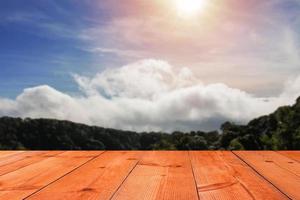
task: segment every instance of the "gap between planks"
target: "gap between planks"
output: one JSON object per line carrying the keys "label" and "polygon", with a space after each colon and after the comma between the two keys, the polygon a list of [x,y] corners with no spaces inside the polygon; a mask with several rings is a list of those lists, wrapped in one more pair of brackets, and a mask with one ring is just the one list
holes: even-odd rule
{"label": "gap between planks", "polygon": [[93,157],[82,164],[78,166],[72,170],[61,176],[55,180],[51,182],[40,188],[26,197],[22,199],[25,200],[37,193],[45,188],[59,180],[64,177],[76,170],[88,163],[93,160],[97,158],[106,152],[107,151],[103,151],[98,153],[100,154],[98,155]]}
{"label": "gap between planks", "polygon": [[190,151],[188,151],[188,155],[190,164],[191,167],[194,180],[195,186],[197,192],[197,196],[198,200],[200,200],[200,198],[199,194],[196,180],[195,175],[194,168],[192,164],[190,153]]}
{"label": "gap between planks", "polygon": [[[63,153],[63,151],[23,151],[25,152],[21,152],[11,155],[7,156],[3,158],[1,156],[1,160],[0,163],[3,162],[6,164],[0,165],[0,177],[13,172],[19,170],[23,168],[42,161],[48,158],[49,157],[56,156]],[[11,158],[16,156],[24,156],[24,157],[20,159],[16,158],[15,159]],[[31,159],[32,159],[31,162],[27,161]],[[11,162],[8,160],[12,159]],[[32,154],[34,155],[29,155]],[[8,157],[10,158],[5,158]],[[25,163],[23,162],[26,161]]]}
{"label": "gap between planks", "polygon": [[[293,199],[290,197],[284,192],[279,187],[272,183],[272,180],[270,180],[262,174],[260,173],[258,169],[257,169],[245,160],[235,152],[231,151],[232,155],[236,157],[237,159],[246,164],[249,168],[250,169],[252,169],[255,174],[266,181],[267,183],[271,184],[272,187],[285,196],[289,199]],[[93,157],[75,168],[61,176],[49,183],[43,186],[37,190],[30,194],[24,198],[22,199],[27,199],[33,195],[37,193],[66,176],[82,167],[107,152],[108,151],[99,151],[99,154]],[[110,198],[111,199],[117,194],[120,189],[128,179],[139,164],[143,156],[142,155],[134,166],[129,172],[124,179],[119,185],[118,187],[113,193]],[[195,176],[194,168],[190,153],[194,151],[187,151],[186,157],[187,155],[188,157],[188,162],[191,168],[193,178],[197,193],[198,200],[200,199],[199,197],[199,193],[197,188],[197,184]],[[280,155],[288,158],[297,162],[300,160],[296,160],[286,155],[279,152],[274,152]],[[18,152],[16,154],[22,154],[25,152]],[[2,155],[1,158],[6,157],[6,155]],[[150,151],[145,151],[146,155]]]}
{"label": "gap between planks", "polygon": [[266,181],[279,191],[281,193],[288,198],[288,199],[293,200],[293,199],[278,187],[271,181],[260,173],[260,172],[251,165],[241,157],[233,151],[231,151],[233,154],[243,162],[255,172],[255,173]]}
{"label": "gap between planks", "polygon": [[126,176],[124,180],[122,181],[118,187],[113,193],[109,199],[110,200],[114,199],[113,198],[120,189],[121,187],[127,179],[129,176],[133,171],[139,163],[141,159],[141,158],[140,156],[138,161]]}

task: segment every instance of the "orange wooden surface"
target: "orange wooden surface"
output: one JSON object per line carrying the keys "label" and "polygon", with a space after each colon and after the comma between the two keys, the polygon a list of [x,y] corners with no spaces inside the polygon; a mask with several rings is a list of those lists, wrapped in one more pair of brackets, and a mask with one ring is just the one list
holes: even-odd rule
{"label": "orange wooden surface", "polygon": [[134,168],[138,161],[141,154],[140,152],[105,152],[100,156],[81,167],[77,170],[62,178],[48,187],[32,196],[27,199],[31,200],[36,199],[49,199],[54,200],[63,198],[75,200],[80,199],[98,200],[99,199],[103,200],[111,198],[113,194],[125,179],[131,170]]}
{"label": "orange wooden surface", "polygon": [[288,157],[298,162],[300,162],[300,155],[299,151],[279,151],[277,152]]}
{"label": "orange wooden surface", "polygon": [[300,163],[297,162],[291,159],[276,152],[272,151],[253,151],[247,152],[243,151],[239,151],[234,153],[238,155],[238,156],[246,162],[255,170],[273,184],[280,190],[292,199],[300,199],[300,178],[299,174],[300,168]]}
{"label": "orange wooden surface", "polygon": [[51,156],[57,155],[58,154],[63,152],[57,152],[59,151],[46,152],[32,151],[30,152],[25,152],[14,154],[13,154],[10,156],[6,156],[2,158],[0,158],[0,175],[4,175],[5,174],[16,170],[21,168],[32,164],[38,162]]}
{"label": "orange wooden surface", "polygon": [[267,199],[271,200],[280,199],[288,199],[279,192],[271,185],[269,183],[259,176],[244,163],[233,154],[230,152],[214,152],[210,151],[208,152],[190,152],[192,164],[195,174],[200,199],[210,199],[214,200],[221,199],[219,200],[228,199],[241,199],[246,200],[257,199],[263,200]]}
{"label": "orange wooden surface", "polygon": [[299,151],[292,152],[288,151],[277,152],[271,151],[233,151],[137,151],[0,151],[0,200],[22,199],[35,200],[45,199],[58,200],[98,199],[131,200],[139,199],[152,200],[177,200],[181,199],[186,200],[216,200],[243,199],[267,200],[300,199],[300,172]]}
{"label": "orange wooden surface", "polygon": [[4,155],[14,154],[23,152],[25,151],[14,151],[11,150],[7,151],[0,151],[0,157]]}
{"label": "orange wooden surface", "polygon": [[0,199],[8,199],[6,200],[20,199],[24,198],[33,193],[37,191],[41,188],[49,184],[84,163],[96,156],[100,154],[100,152],[65,152],[56,156],[50,157],[40,162],[24,167],[20,169],[4,175],[0,177]]}
{"label": "orange wooden surface", "polygon": [[142,158],[136,167],[124,183],[116,193],[112,199],[132,200],[151,199],[156,199],[175,200],[179,199],[186,200],[194,200],[198,199],[194,180],[192,170],[187,152],[182,151],[180,152],[169,152],[153,151],[151,152],[147,152]]}
{"label": "orange wooden surface", "polygon": [[23,152],[25,151],[0,151],[0,158],[2,158],[16,154],[18,154]]}

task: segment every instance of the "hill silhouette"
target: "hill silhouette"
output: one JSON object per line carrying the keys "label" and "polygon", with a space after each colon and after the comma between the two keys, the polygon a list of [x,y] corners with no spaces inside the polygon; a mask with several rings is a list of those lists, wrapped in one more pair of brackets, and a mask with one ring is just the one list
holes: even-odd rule
{"label": "hill silhouette", "polygon": [[161,132],[139,133],[132,131],[125,131],[81,124],[65,121],[50,119],[26,119],[7,117],[0,118],[0,149],[5,150],[20,150],[24,149],[33,150],[133,150],[211,150],[219,149],[236,150],[300,150],[300,96],[294,105],[280,107],[274,113],[251,120],[247,125],[238,125],[231,122],[226,122],[221,126],[220,131],[213,131],[209,132],[199,131],[194,131],[186,133],[176,131],[171,134]]}

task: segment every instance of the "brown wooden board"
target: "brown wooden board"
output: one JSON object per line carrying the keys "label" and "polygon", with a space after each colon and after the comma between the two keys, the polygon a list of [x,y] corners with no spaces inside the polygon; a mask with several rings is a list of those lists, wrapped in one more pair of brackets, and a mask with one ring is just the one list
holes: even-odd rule
{"label": "brown wooden board", "polygon": [[233,199],[241,199],[245,200],[249,199],[264,200],[287,199],[286,196],[279,192],[276,188],[271,185],[243,162],[230,152],[220,152],[208,151],[206,152],[190,152],[190,156],[196,179],[200,199],[214,200]]}
{"label": "brown wooden board", "polygon": [[0,160],[3,158],[11,156],[15,154],[23,153],[25,151],[0,151]]}
{"label": "brown wooden board", "polygon": [[57,200],[72,199],[97,199],[106,200],[110,199],[133,200],[137,199],[154,200],[177,200],[181,199],[186,200],[217,200],[242,199],[269,200],[300,199],[298,191],[300,187],[300,163],[298,159],[299,152],[282,151],[278,152],[270,151],[237,151],[233,152],[227,151],[107,151],[65,151],[0,151],[0,200],[23,199],[31,200],[46,199]]}
{"label": "brown wooden board", "polygon": [[65,199],[80,200],[82,199],[97,200],[101,199],[102,200],[110,199],[114,193],[122,183],[130,172],[136,165],[142,153],[143,152],[133,152],[114,151],[112,152],[106,152],[90,162],[67,175],[57,181],[49,186],[28,198],[28,199],[32,200],[47,199],[56,200],[64,198]]}
{"label": "brown wooden board", "polygon": [[198,198],[192,171],[188,155],[188,152],[180,151],[175,152],[159,151],[153,151],[151,152],[145,152],[145,153],[141,160],[123,184],[116,193],[112,199],[133,200],[139,200],[144,199],[151,200],[155,199],[174,200],[197,200]]}
{"label": "brown wooden board", "polygon": [[300,179],[299,175],[300,167],[300,163],[293,160],[276,152],[272,151],[238,151],[234,153],[246,162],[262,176],[269,181],[280,190],[292,199],[300,199],[300,194],[299,190],[300,186]]}
{"label": "brown wooden board", "polygon": [[294,161],[300,162],[300,151],[280,151],[276,152],[279,153],[290,158],[291,159],[296,160]]}
{"label": "brown wooden board", "polygon": [[48,158],[40,162],[24,167],[20,169],[4,175],[0,177],[0,199],[14,200],[15,199],[17,200],[22,199],[44,187],[71,171],[75,169],[79,166],[99,155],[102,152],[83,152],[66,152],[53,157]]}
{"label": "brown wooden board", "polygon": [[19,169],[26,166],[33,164],[47,158],[52,157],[63,152],[57,151],[52,151],[48,152],[44,151],[29,151],[27,152],[12,154],[11,156],[7,156],[1,159],[0,160],[0,176]]}

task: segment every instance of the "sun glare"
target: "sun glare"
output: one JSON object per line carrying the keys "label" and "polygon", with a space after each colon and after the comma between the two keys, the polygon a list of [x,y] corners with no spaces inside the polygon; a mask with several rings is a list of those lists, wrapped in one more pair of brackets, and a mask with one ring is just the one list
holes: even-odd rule
{"label": "sun glare", "polygon": [[176,6],[177,11],[180,16],[192,16],[196,15],[200,12],[204,5],[204,1],[206,0],[175,0]]}

